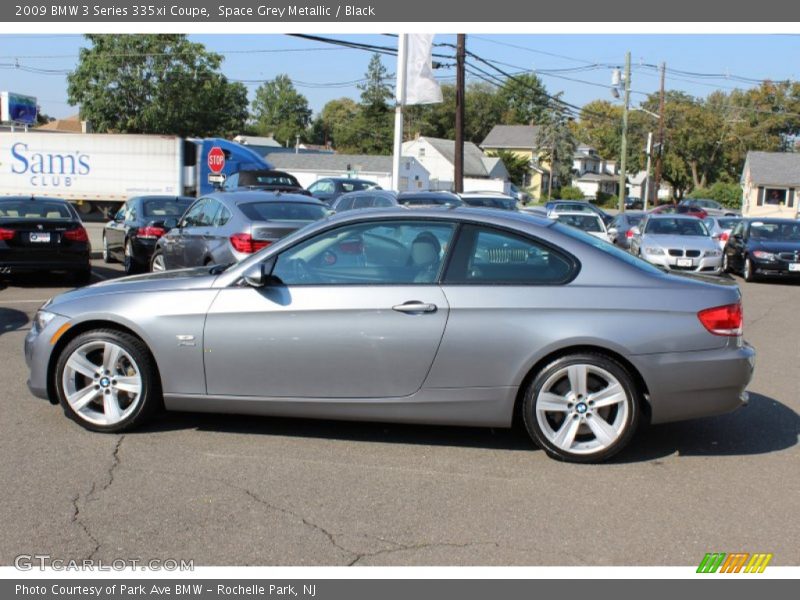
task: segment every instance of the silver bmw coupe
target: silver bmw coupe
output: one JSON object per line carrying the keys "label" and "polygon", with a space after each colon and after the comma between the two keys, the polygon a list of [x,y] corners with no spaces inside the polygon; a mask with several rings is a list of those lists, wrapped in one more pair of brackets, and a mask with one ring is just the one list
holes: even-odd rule
{"label": "silver bmw coupe", "polygon": [[535,442],[554,458],[578,462],[599,462],[622,450],[642,421],[659,423],[725,413],[743,404],[754,365],[754,350],[742,340],[741,293],[732,281],[711,282],[697,276],[669,274],[603,241],[553,221],[521,213],[459,208],[450,209],[350,211],[309,225],[239,263],[129,277],[74,290],[52,299],[39,310],[24,345],[32,393],[62,406],[67,416],[90,430],[118,433],[141,425],[161,409],[302,417],[498,427],[509,427],[518,416]]}

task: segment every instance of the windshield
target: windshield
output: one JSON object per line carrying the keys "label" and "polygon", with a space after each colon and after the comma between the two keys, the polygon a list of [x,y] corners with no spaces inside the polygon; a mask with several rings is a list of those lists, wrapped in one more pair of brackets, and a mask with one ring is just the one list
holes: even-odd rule
{"label": "windshield", "polygon": [[143,200],[143,213],[145,217],[180,217],[191,203],[193,199],[173,198],[155,198]]}
{"label": "windshield", "polygon": [[24,199],[25,200],[10,200],[0,201],[0,218],[9,219],[34,219],[57,220],[70,220],[74,218],[66,204],[61,202]]}
{"label": "windshield", "polygon": [[345,181],[341,182],[341,186],[344,191],[349,192],[367,190],[376,187],[375,183],[364,181]]}
{"label": "windshield", "polygon": [[800,241],[800,222],[774,223],[776,222],[754,222],[751,226],[750,237],[755,240],[764,241],[795,242]]}
{"label": "windshield", "polygon": [[648,220],[644,233],[652,235],[700,236],[705,237],[709,235],[704,223],[698,219],[690,218],[676,219],[662,218]]}
{"label": "windshield", "polygon": [[323,206],[309,203],[295,202],[256,202],[241,204],[237,206],[248,219],[256,221],[274,220],[285,221],[315,221],[323,218],[328,215],[328,210]]}
{"label": "windshield", "polygon": [[575,228],[556,222],[551,228],[572,238],[583,242],[645,272],[663,274],[663,271],[654,266],[643,259],[636,257],[628,252],[621,249],[596,237]]}
{"label": "windshield", "polygon": [[587,232],[602,232],[603,230],[599,218],[593,215],[580,215],[560,214],[558,217],[558,222],[580,229]]}

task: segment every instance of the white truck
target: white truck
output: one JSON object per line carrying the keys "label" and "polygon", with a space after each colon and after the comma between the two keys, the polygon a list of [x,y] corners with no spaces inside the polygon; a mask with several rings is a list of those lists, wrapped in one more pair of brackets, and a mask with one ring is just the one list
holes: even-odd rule
{"label": "white truck", "polygon": [[186,139],[171,136],[126,134],[74,134],[50,132],[0,132],[0,196],[25,195],[60,197],[74,202],[83,215],[98,211],[105,218],[114,213],[122,202],[133,196],[144,195],[182,195],[197,196],[214,190],[214,181],[220,180],[218,175],[213,175],[208,163],[208,153],[213,148],[220,148],[224,154],[223,176],[242,170],[271,168],[269,164],[254,151],[239,144],[218,138]]}

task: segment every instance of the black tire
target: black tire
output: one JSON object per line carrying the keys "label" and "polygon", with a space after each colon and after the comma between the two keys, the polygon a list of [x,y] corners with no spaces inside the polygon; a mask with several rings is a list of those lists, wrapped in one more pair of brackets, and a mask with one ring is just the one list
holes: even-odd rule
{"label": "black tire", "polygon": [[742,271],[742,275],[744,280],[748,282],[752,282],[756,281],[757,277],[754,269],[752,261],[749,256],[746,256],[744,260]]}
{"label": "black tire", "polygon": [[[628,444],[639,425],[641,414],[641,395],[631,375],[625,367],[615,360],[605,355],[593,353],[579,353],[561,357],[549,363],[535,375],[525,390],[522,407],[523,419],[527,431],[534,442],[538,445],[551,457],[558,460],[577,463],[594,463],[603,462],[619,452]],[[619,433],[612,443],[601,449],[584,453],[567,451],[551,442],[537,419],[536,404],[543,387],[547,381],[564,369],[574,365],[584,365],[596,367],[605,371],[616,379],[626,395],[622,403],[627,410],[620,408],[608,408],[619,413],[606,413],[617,415],[620,421]],[[587,431],[579,430],[578,435],[595,437]],[[568,412],[563,418],[578,418]],[[593,418],[602,418],[596,412]]]}
{"label": "black tire", "polygon": [[154,252],[150,262],[150,272],[158,272],[154,269],[154,265],[158,259],[163,262],[165,269],[166,271],[166,266],[164,260],[163,252],[157,248]]}
{"label": "black tire", "polygon": [[731,270],[727,253],[723,250],[722,260],[722,264],[721,269],[723,273],[730,273]]}
{"label": "black tire", "polygon": [[91,284],[92,273],[91,266],[84,269],[74,272],[73,277],[75,283],[79,286],[85,286]]}
{"label": "black tire", "polygon": [[139,273],[141,270],[141,266],[133,254],[133,248],[130,239],[126,239],[124,249],[125,247],[124,253],[123,268],[126,275],[131,275]]}
{"label": "black tire", "polygon": [[107,243],[107,239],[104,233],[102,239],[102,258],[105,264],[111,264],[117,262],[111,255],[108,250]]}
{"label": "black tire", "polygon": [[[110,329],[97,329],[80,334],[63,348],[58,357],[54,374],[55,379],[54,384],[59,400],[66,416],[88,430],[107,433],[117,433],[132,430],[144,424],[162,409],[163,401],[159,376],[155,363],[146,346],[140,339],[129,334]],[[133,360],[141,379],[141,391],[138,403],[128,416],[114,424],[108,425],[95,423],[87,420],[76,412],[67,400],[64,389],[63,374],[69,358],[79,348],[90,342],[111,342],[122,348]]]}

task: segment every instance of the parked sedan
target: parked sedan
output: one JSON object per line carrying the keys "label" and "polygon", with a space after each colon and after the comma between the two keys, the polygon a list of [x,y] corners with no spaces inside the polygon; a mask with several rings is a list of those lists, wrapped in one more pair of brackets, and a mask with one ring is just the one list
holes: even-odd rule
{"label": "parked sedan", "polygon": [[640,211],[626,211],[615,216],[608,229],[609,236],[614,244],[624,249],[630,249],[630,242],[633,237],[634,233],[633,229],[640,224],[645,214]]}
{"label": "parked sedan", "polygon": [[724,248],[734,227],[742,220],[741,217],[728,217],[710,216],[703,220],[705,224],[712,236],[717,242],[721,250]]}
{"label": "parked sedan", "polygon": [[305,190],[294,176],[284,171],[268,169],[260,170],[245,170],[230,174],[222,186],[224,191],[250,190],[254,189],[277,192],[277,191],[312,195],[309,191]]}
{"label": "parked sedan", "polygon": [[605,225],[600,216],[592,213],[578,212],[563,212],[557,214],[557,220],[561,223],[578,229],[605,241],[610,242],[611,240]]}
{"label": "parked sedan", "polygon": [[704,219],[708,216],[707,212],[698,206],[681,204],[667,203],[669,204],[663,204],[650,210],[648,214],[659,215],[686,215],[702,219]]}
{"label": "parked sedan", "polygon": [[259,191],[218,192],[199,199],[188,209],[176,226],[158,239],[151,263],[151,271],[159,271],[213,264],[229,264],[240,260],[269,245],[286,235],[314,221],[324,218],[331,212],[322,202],[307,196]]}
{"label": "parked sedan", "polygon": [[678,205],[698,208],[703,210],[707,215],[714,216],[740,217],[742,215],[739,211],[729,208],[714,200],[706,199],[688,198],[681,201]]}
{"label": "parked sedan", "polygon": [[473,207],[480,207],[514,211],[518,210],[516,198],[499,192],[465,192],[458,195],[465,205]]}
{"label": "parked sedan", "polygon": [[394,206],[398,206],[397,199],[397,193],[389,190],[371,189],[370,190],[360,191],[343,194],[331,203],[331,209],[337,213],[349,210],[369,208],[385,208]]}
{"label": "parked sedan", "polygon": [[90,255],[91,251],[88,235],[77,212],[71,204],[63,199],[35,196],[11,196],[0,198],[0,274],[10,274],[22,272],[41,272],[66,271],[73,274],[79,284],[88,284],[91,277]]}
{"label": "parked sedan", "polygon": [[668,270],[712,274],[719,274],[721,270],[722,253],[702,221],[694,217],[686,215],[655,215],[649,214],[641,226],[634,229],[634,234],[631,240],[630,251],[651,263]]}
{"label": "parked sedan", "polygon": [[735,226],[724,250],[723,259],[723,270],[730,272],[740,272],[746,281],[753,281],[762,276],[779,276],[800,277],[800,220],[784,219],[744,219]]}
{"label": "parked sedan", "polygon": [[601,462],[624,448],[642,420],[660,423],[726,413],[743,404],[754,365],[754,350],[742,340],[741,297],[737,285],[724,279],[717,283],[669,275],[607,243],[560,223],[519,213],[464,208],[412,211],[396,209],[345,212],[302,229],[235,265],[128,277],[63,294],[42,306],[24,343],[31,392],[62,406],[67,416],[91,431],[123,432],[144,424],[161,406],[174,410],[493,427],[510,427],[518,414],[532,439],[552,457],[577,462]]}
{"label": "parked sedan", "polygon": [[550,213],[554,215],[561,212],[591,212],[600,216],[606,224],[610,223],[613,217],[598,207],[587,201],[573,200],[553,200],[545,203],[545,209]]}
{"label": "parked sedan", "polygon": [[308,192],[313,196],[329,205],[337,198],[344,193],[373,189],[379,187],[377,183],[373,181],[351,178],[341,178],[331,177],[320,179],[308,186]]}
{"label": "parked sedan", "polygon": [[105,263],[121,261],[127,274],[137,273],[148,269],[155,249],[157,240],[176,224],[178,220],[195,199],[190,197],[180,196],[140,196],[129,199],[116,214],[113,220],[105,225],[102,237],[102,255]]}

